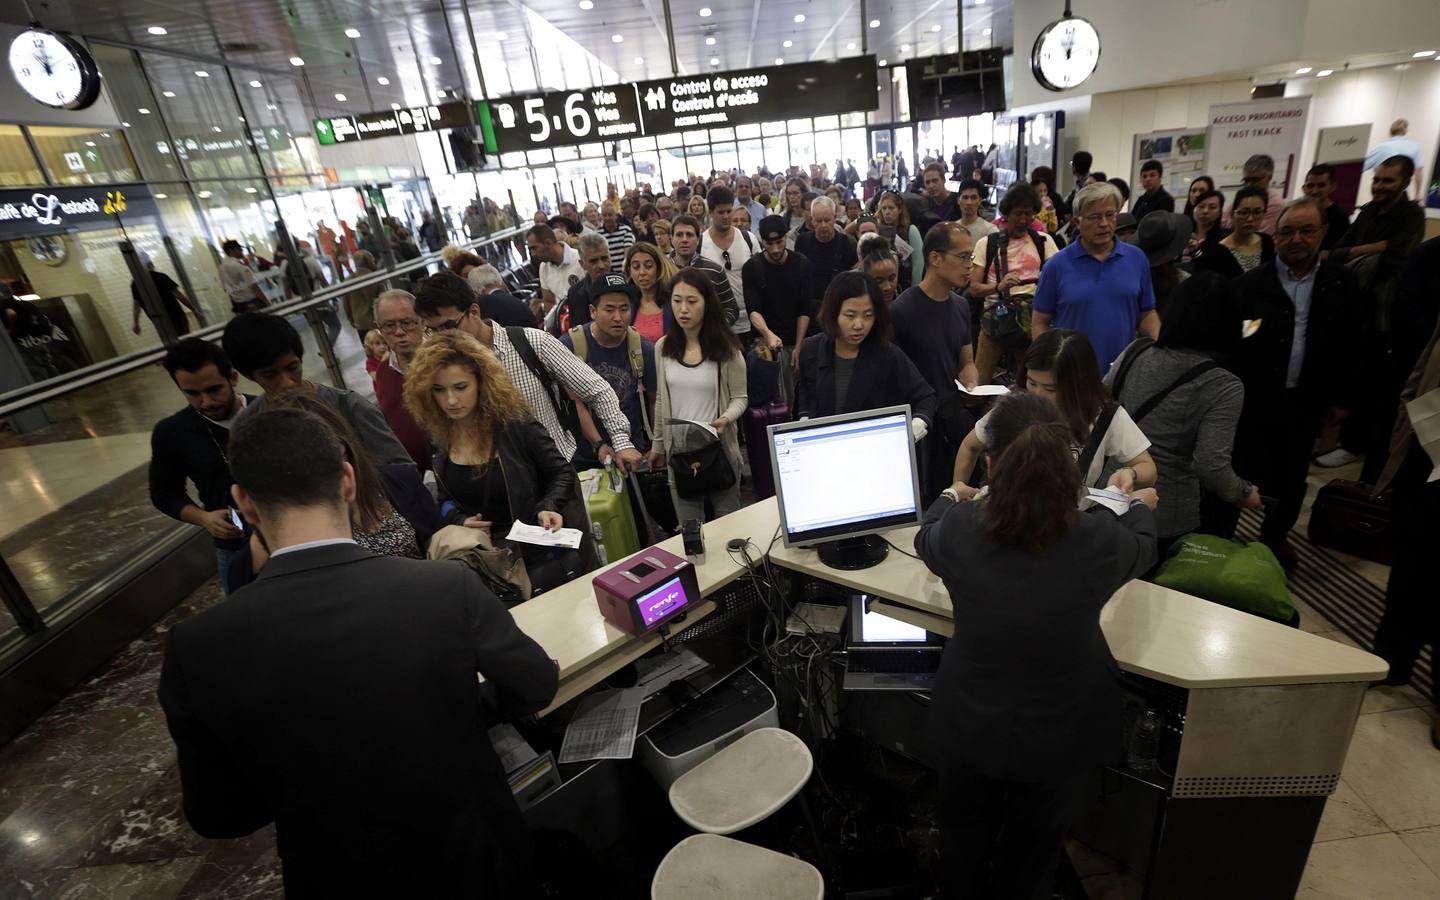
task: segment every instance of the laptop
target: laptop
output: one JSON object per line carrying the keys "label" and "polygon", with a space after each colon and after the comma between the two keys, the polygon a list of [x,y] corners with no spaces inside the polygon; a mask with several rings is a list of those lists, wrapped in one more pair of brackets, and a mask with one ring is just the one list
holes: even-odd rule
{"label": "laptop", "polygon": [[924,629],[868,609],[871,599],[868,595],[855,595],[850,598],[849,633],[846,670],[842,685],[845,690],[929,691],[934,688],[944,646],[943,638]]}

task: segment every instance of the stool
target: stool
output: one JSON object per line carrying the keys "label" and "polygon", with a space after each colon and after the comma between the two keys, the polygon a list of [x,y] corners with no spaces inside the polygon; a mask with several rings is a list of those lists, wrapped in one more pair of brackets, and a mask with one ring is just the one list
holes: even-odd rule
{"label": "stool", "polygon": [[717,835],[731,834],[758,823],[776,812],[800,792],[813,772],[813,759],[807,746],[795,735],[782,729],[766,727],[751,732],[677,779],[669,788],[669,799],[675,813],[687,824],[699,831]]}
{"label": "stool", "polygon": [[652,881],[651,900],[813,900],[824,900],[824,881],[816,867],[799,859],[719,835],[697,834],[682,840],[662,860]]}

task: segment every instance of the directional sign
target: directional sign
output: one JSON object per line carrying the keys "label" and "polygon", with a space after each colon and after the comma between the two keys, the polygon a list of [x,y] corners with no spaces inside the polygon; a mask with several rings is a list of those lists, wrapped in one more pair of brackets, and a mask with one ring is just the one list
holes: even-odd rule
{"label": "directional sign", "polygon": [[872,55],[825,62],[775,66],[633,83],[575,91],[522,95],[479,101],[476,106],[487,152],[509,152],[679,131],[708,126],[719,127],[874,109],[878,104],[876,60]]}
{"label": "directional sign", "polygon": [[375,112],[353,117],[349,116],[314,119],[313,124],[317,140],[323,146],[376,138],[409,134],[468,126],[472,123],[465,103],[452,103],[422,106]]}

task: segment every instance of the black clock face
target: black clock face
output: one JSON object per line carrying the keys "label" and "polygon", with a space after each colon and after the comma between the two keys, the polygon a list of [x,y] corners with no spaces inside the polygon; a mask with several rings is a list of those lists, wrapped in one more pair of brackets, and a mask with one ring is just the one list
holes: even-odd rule
{"label": "black clock face", "polygon": [[1031,64],[1033,76],[1046,89],[1059,92],[1074,89],[1090,77],[1098,65],[1100,54],[1100,39],[1096,28],[1086,19],[1070,16],[1052,23],[1039,34],[1032,50]]}
{"label": "black clock face", "polygon": [[98,96],[100,79],[96,64],[86,48],[68,35],[32,28],[18,35],[11,43],[8,56],[12,75],[25,92],[40,103],[56,108],[76,110],[90,106]]}

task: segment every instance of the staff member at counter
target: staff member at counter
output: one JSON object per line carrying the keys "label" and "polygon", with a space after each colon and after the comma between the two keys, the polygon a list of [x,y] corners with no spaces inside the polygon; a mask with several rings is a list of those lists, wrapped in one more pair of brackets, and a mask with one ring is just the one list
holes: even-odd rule
{"label": "staff member at counter", "polygon": [[1100,625],[1100,611],[1115,591],[1156,562],[1155,491],[1137,490],[1123,517],[1098,507],[1082,514],[1075,508],[1082,484],[1072,456],[1069,430],[1053,404],[1030,394],[1003,397],[990,416],[990,493],[983,501],[961,502],[950,488],[931,506],[914,542],[920,559],[946,584],[954,609],[954,636],[947,644],[932,699],[933,758],[941,775],[942,886],[945,898],[1048,898],[1055,868],[1082,789],[1095,768],[1120,759],[1123,752],[1122,703],[1115,664]]}

